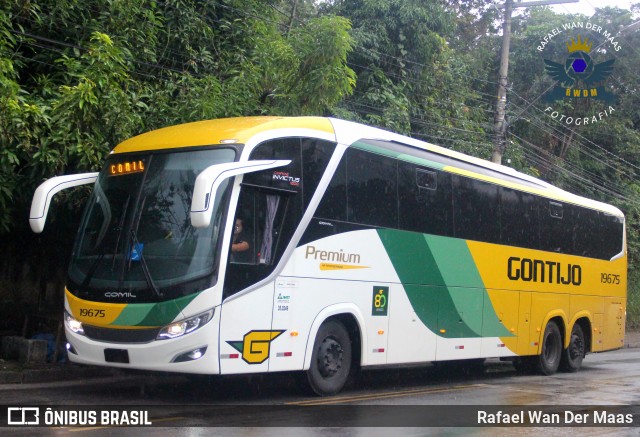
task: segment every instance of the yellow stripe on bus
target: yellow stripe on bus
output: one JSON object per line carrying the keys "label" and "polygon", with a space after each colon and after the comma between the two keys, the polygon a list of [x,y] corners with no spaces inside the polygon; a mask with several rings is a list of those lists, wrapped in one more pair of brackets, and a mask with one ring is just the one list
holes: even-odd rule
{"label": "yellow stripe on bus", "polygon": [[324,271],[331,270],[341,270],[354,269],[358,269],[371,268],[368,266],[352,265],[342,264],[324,263],[320,263],[320,270]]}
{"label": "yellow stripe on bus", "polygon": [[65,290],[66,299],[72,314],[78,321],[92,325],[103,326],[113,323],[128,304],[120,304],[97,302],[87,301],[79,298],[73,295],[67,290]]}
{"label": "yellow stripe on bus", "polygon": [[480,180],[501,186],[538,195],[554,200],[576,204],[593,208],[593,205],[588,205],[579,201],[583,199],[579,199],[569,193],[564,194],[561,190],[537,189],[525,184],[518,184],[502,179],[485,175],[467,170],[451,166],[445,166],[443,169],[444,171],[475,179]]}

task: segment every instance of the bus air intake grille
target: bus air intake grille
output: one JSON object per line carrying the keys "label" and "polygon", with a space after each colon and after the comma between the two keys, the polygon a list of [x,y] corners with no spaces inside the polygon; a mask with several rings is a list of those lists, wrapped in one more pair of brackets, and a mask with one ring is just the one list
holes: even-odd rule
{"label": "bus air intake grille", "polygon": [[84,331],[86,336],[91,339],[97,341],[115,343],[147,343],[155,340],[159,332],[159,328],[143,329],[116,329],[99,327],[88,325],[83,325]]}

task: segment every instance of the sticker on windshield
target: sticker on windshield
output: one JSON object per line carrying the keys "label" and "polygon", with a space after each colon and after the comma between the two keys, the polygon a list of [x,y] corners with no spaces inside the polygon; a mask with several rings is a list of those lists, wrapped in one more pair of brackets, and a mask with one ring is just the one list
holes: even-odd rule
{"label": "sticker on windshield", "polygon": [[143,243],[135,243],[131,252],[130,257],[130,261],[140,261],[141,258],[144,245]]}

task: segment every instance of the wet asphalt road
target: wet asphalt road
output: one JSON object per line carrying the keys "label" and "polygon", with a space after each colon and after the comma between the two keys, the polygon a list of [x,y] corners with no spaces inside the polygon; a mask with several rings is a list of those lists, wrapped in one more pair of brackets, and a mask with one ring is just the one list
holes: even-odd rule
{"label": "wet asphalt road", "polygon": [[[431,365],[417,368],[371,370],[363,372],[339,395],[325,398],[311,397],[300,390],[299,375],[281,374],[247,377],[212,378],[133,372],[124,377],[68,383],[31,384],[19,386],[0,386],[0,403],[7,405],[73,408],[82,406],[86,409],[117,408],[147,411],[148,420],[155,426],[146,429],[103,426],[99,423],[75,427],[38,428],[39,432],[58,434],[71,432],[92,435],[148,434],[157,435],[331,435],[428,435],[531,435],[543,433],[550,435],[598,434],[603,435],[640,435],[639,418],[634,418],[635,428],[462,428],[454,426],[477,419],[477,409],[508,410],[510,406],[523,406],[528,410],[541,405],[564,416],[567,409],[591,412],[618,405],[640,405],[640,349],[625,349],[617,351],[588,355],[579,373],[559,373],[550,377],[518,374],[510,363],[492,360],[486,362],[482,371],[465,369],[437,368]],[[31,435],[34,428],[13,427],[4,430],[16,435]]]}

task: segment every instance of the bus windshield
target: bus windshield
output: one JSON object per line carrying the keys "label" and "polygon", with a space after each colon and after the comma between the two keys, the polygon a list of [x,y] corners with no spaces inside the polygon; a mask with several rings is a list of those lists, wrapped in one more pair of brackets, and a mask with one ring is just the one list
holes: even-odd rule
{"label": "bus windshield", "polygon": [[162,301],[188,295],[209,287],[213,283],[217,265],[217,252],[228,182],[224,183],[217,192],[211,226],[197,229],[191,225],[189,214],[194,183],[198,174],[208,166],[235,161],[235,151],[226,148],[204,150],[138,154],[112,155],[100,173],[76,238],[69,270],[68,290],[78,297],[94,301],[138,303]]}

